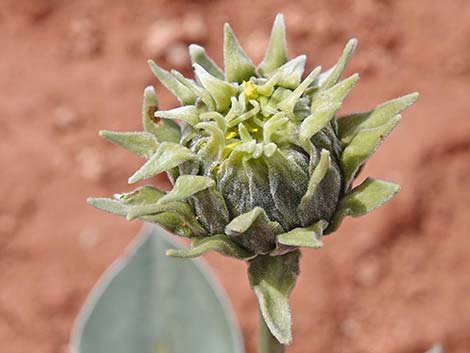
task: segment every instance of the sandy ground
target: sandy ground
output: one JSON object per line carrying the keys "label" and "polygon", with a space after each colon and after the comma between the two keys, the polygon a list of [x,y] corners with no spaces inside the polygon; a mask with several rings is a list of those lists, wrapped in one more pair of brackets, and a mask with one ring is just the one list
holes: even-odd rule
{"label": "sandy ground", "polygon": [[[221,63],[222,23],[229,20],[246,49],[257,61],[261,58],[275,13],[283,12],[287,18],[290,55],[308,53],[308,67],[333,65],[348,37],[357,36],[360,47],[348,70],[361,72],[361,79],[342,111],[366,110],[383,101],[413,91],[421,91],[420,102],[405,112],[404,119],[362,174],[393,180],[402,184],[402,192],[393,202],[361,220],[348,220],[339,232],[327,238],[324,249],[304,252],[301,277],[292,297],[294,321],[294,343],[288,352],[421,353],[434,342],[442,342],[447,352],[470,352],[470,169],[470,2],[466,0],[433,1],[374,0],[260,1],[111,1],[107,0],[59,1],[0,0],[0,195],[0,351],[7,353],[66,353],[69,332],[74,318],[94,282],[131,240],[142,225],[99,212],[85,205],[87,195],[104,196],[131,189],[125,182],[142,161],[98,138],[98,129],[140,130],[140,104],[144,86],[154,84],[164,109],[177,103],[156,81],[146,65],[146,58],[154,58],[166,68],[175,67],[189,75],[189,64],[183,47],[190,42],[202,43],[216,60]],[[213,254],[208,259],[230,296],[242,328],[248,353],[255,352],[256,302],[246,280],[245,265]]]}

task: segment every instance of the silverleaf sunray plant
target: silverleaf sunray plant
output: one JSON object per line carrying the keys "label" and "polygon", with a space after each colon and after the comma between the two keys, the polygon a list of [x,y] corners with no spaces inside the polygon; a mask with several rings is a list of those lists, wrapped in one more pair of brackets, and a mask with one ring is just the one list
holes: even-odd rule
{"label": "silverleaf sunray plant", "polygon": [[100,131],[101,136],[148,160],[145,164],[128,179],[131,184],[166,172],[173,188],[167,193],[151,186],[142,186],[129,193],[116,194],[114,198],[91,198],[87,201],[95,207],[119,215],[158,224],[175,234],[191,239],[191,246],[183,250],[169,250],[166,255],[184,258],[195,257],[210,251],[247,261],[249,279],[259,303],[263,336],[259,339],[261,352],[282,351],[282,346],[291,343],[291,317],[288,300],[299,272],[300,247],[317,248],[323,247],[322,236],[336,231],[345,216],[359,217],[381,206],[400,190],[397,184],[370,178],[353,188],[352,183],[362,167],[400,120],[399,112],[416,101],[418,94],[414,93],[388,101],[369,111],[338,117],[337,113],[344,99],[359,79],[356,73],[341,81],[342,74],[356,47],[357,40],[350,39],[337,63],[325,72],[316,67],[303,78],[306,55],[288,59],[284,21],[281,14],[275,20],[267,50],[261,63],[256,67],[241,47],[228,24],[224,28],[224,70],[220,69],[200,46],[192,44],[189,48],[195,79],[188,79],[175,70],[167,71],[149,60],[151,70],[163,85],[177,97],[182,106],[169,110],[159,110],[157,97],[152,86],[145,89],[142,107],[144,132],[122,132]]}

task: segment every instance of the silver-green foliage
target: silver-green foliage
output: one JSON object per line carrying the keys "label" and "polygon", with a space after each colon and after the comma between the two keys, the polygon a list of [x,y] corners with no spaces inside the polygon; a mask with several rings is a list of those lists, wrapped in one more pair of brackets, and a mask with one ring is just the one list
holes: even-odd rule
{"label": "silver-green foliage", "polygon": [[[272,332],[281,343],[289,343],[291,321],[286,298],[290,291],[271,291],[280,298],[271,298],[269,303],[263,299],[262,273],[269,277],[271,266],[274,272],[283,256],[288,259],[298,255],[298,247],[320,248],[323,244],[320,237],[337,229],[345,216],[359,217],[382,205],[400,191],[397,184],[369,178],[353,189],[352,183],[361,168],[400,120],[399,112],[416,101],[418,95],[414,93],[386,102],[369,111],[340,117],[337,114],[342,102],[359,79],[356,73],[341,81],[342,74],[356,47],[356,39],[349,40],[337,64],[322,73],[318,66],[302,80],[306,58],[304,54],[288,60],[283,17],[279,14],[275,20],[270,41],[261,65],[255,66],[241,47],[227,23],[224,29],[224,72],[209,58],[203,48],[192,44],[189,49],[195,77],[190,80],[174,70],[168,72],[150,60],[150,68],[162,84],[178,98],[182,106],[169,110],[158,110],[158,102],[153,87],[145,88],[143,110],[144,132],[122,133],[103,131],[102,135],[111,141],[146,159],[146,163],[130,177],[129,182],[133,183],[166,171],[174,188],[168,194],[149,186],[141,187],[130,193],[117,195],[115,199],[89,199],[92,206],[133,219],[137,218],[159,224],[175,234],[192,238],[190,249],[167,252],[170,256],[193,257],[210,250],[251,262],[250,272],[255,263],[263,262],[267,269],[256,274],[257,282],[251,284],[257,293],[263,314]],[[285,320],[277,325],[275,320]]]}
{"label": "silver-green foliage", "polygon": [[[180,352],[205,353],[209,352],[232,353],[243,353],[243,348],[240,333],[220,291],[202,265],[195,260],[187,261],[180,261],[164,256],[165,250],[175,247],[175,244],[164,231],[155,227],[147,227],[131,247],[127,253],[106,272],[96,286],[78,317],[72,334],[71,343],[73,353],[103,353],[107,352],[120,353],[159,353]],[[193,324],[197,317],[197,325]]]}

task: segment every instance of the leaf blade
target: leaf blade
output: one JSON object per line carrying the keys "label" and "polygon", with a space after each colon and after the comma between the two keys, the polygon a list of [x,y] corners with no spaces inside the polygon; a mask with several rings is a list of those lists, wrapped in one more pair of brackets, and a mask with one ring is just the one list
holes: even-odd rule
{"label": "leaf blade", "polygon": [[167,256],[183,258],[190,258],[197,257],[209,251],[215,251],[227,256],[243,260],[253,257],[253,254],[240,247],[228,237],[223,234],[218,234],[212,236],[194,239],[190,248],[182,249],[169,249],[166,253]]}
{"label": "leaf blade", "polygon": [[337,210],[330,223],[326,231],[326,234],[333,232],[339,227],[344,217],[349,216],[356,218],[366,214],[374,210],[390,200],[393,196],[399,192],[400,188],[398,184],[393,183],[371,178],[367,178],[363,183],[353,189],[340,200]]}
{"label": "leaf blade", "polygon": [[149,178],[160,173],[171,169],[187,161],[197,159],[197,156],[190,150],[178,144],[169,142],[162,142],[157,148],[153,156],[137,171],[129,178],[129,183],[134,183],[141,180]]}
{"label": "leaf blade", "polygon": [[[243,353],[243,347],[240,332],[223,294],[222,290],[215,282],[201,262],[197,260],[178,261],[164,256],[165,250],[179,246],[163,232],[156,227],[146,227],[123,257],[113,264],[99,280],[80,312],[72,330],[71,345],[73,352],[80,353],[113,352],[117,353],[140,352],[160,352],[164,351],[204,353],[209,352],[232,353]],[[204,321],[195,325],[194,317],[204,317]],[[208,332],[212,332],[214,336],[198,339]],[[187,293],[194,293],[188,301]]]}
{"label": "leaf blade", "polygon": [[284,64],[287,60],[288,56],[287,52],[286,33],[284,18],[282,14],[277,14],[275,19],[273,25],[270,38],[266,52],[262,61],[257,68],[257,70],[260,74],[264,76],[271,73]]}
{"label": "leaf blade", "polygon": [[105,138],[109,141],[139,156],[147,159],[151,157],[154,153],[158,146],[158,142],[152,133],[144,132],[116,132],[105,130],[100,130],[99,135]]}
{"label": "leaf blade", "polygon": [[240,83],[245,80],[248,80],[251,76],[255,76],[255,67],[245,52],[240,45],[233,32],[229,24],[225,22],[224,29],[224,60],[225,76],[227,81]]}

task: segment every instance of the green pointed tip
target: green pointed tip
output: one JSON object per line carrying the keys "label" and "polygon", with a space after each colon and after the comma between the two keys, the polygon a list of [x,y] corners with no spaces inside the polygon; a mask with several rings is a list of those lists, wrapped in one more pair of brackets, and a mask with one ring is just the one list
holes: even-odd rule
{"label": "green pointed tip", "polygon": [[420,93],[418,92],[414,92],[406,96],[410,97],[411,103],[412,104],[414,104],[418,99],[420,95]]}
{"label": "green pointed tip", "polygon": [[155,62],[154,60],[150,59],[146,61],[149,67],[153,74],[159,78],[160,72],[164,70],[158,66]]}
{"label": "green pointed tip", "polygon": [[90,197],[86,199],[86,203],[91,206],[95,207],[96,202],[96,198],[95,198]]}
{"label": "green pointed tip", "polygon": [[152,86],[147,86],[144,90],[144,98],[146,106],[153,106],[158,107],[158,99],[156,95],[155,88]]}
{"label": "green pointed tip", "polygon": [[258,67],[258,72],[264,76],[268,75],[275,70],[284,64],[288,60],[286,37],[286,31],[285,27],[284,18],[282,14],[277,14],[276,18],[275,18],[268,46],[264,57],[262,62]]}
{"label": "green pointed tip", "polygon": [[240,83],[245,80],[248,80],[250,77],[255,76],[255,67],[245,52],[240,45],[233,32],[229,24],[225,22],[224,29],[224,56],[225,76],[227,81]]}
{"label": "green pointed tip", "polygon": [[224,38],[226,38],[228,36],[234,37],[233,31],[229,23],[227,22],[225,22],[224,25]]}
{"label": "green pointed tip", "polygon": [[130,177],[128,179],[128,184],[132,184],[137,182],[141,180],[141,179],[137,174],[136,172],[135,174],[134,174]]}
{"label": "green pointed tip", "polygon": [[104,130],[99,131],[99,135],[105,138],[109,141],[124,148],[125,149],[137,155],[145,158],[149,158],[154,152],[157,147],[158,143],[154,135],[147,132],[116,132]]}
{"label": "green pointed tip", "polygon": [[212,75],[222,80],[224,79],[224,75],[221,69],[217,65],[207,54],[204,48],[198,45],[194,44],[190,44],[188,48],[192,64],[197,64],[201,65],[204,69]]}
{"label": "green pointed tip", "polygon": [[337,83],[340,79],[347,65],[355,51],[358,42],[356,38],[351,38],[348,42],[345,47],[342,54],[337,63],[333,67],[328,70],[320,77],[317,84],[323,89],[327,89],[331,87]]}
{"label": "green pointed tip", "polygon": [[128,184],[132,184],[144,179],[140,174],[141,174],[141,169],[139,169],[132,175],[128,178]]}
{"label": "green pointed tip", "polygon": [[294,90],[299,84],[304,71],[306,59],[306,55],[299,55],[284,64],[268,76],[272,77],[278,74],[277,81],[277,85],[286,88]]}
{"label": "green pointed tip", "polygon": [[348,42],[346,46],[346,48],[348,51],[355,50],[357,46],[358,42],[359,41],[355,38],[351,38]]}
{"label": "green pointed tip", "polygon": [[194,103],[197,97],[191,90],[180,82],[169,72],[165,70],[159,66],[152,60],[148,60],[148,64],[152,72],[157,78],[161,83],[164,86],[179,100],[181,104],[186,105]]}
{"label": "green pointed tip", "polygon": [[[205,54],[205,50],[203,47],[193,43],[191,43],[188,47],[188,49],[191,59],[198,57]],[[193,61],[196,62],[198,61]]]}
{"label": "green pointed tip", "polygon": [[281,13],[277,13],[275,18],[273,27],[275,27],[280,26],[285,27],[284,15]]}
{"label": "green pointed tip", "polygon": [[237,95],[238,89],[229,83],[218,78],[212,75],[207,71],[200,65],[194,62],[193,69],[195,74],[199,81],[202,85],[210,94],[216,103],[216,107],[218,111],[222,112],[230,107],[231,97]]}

